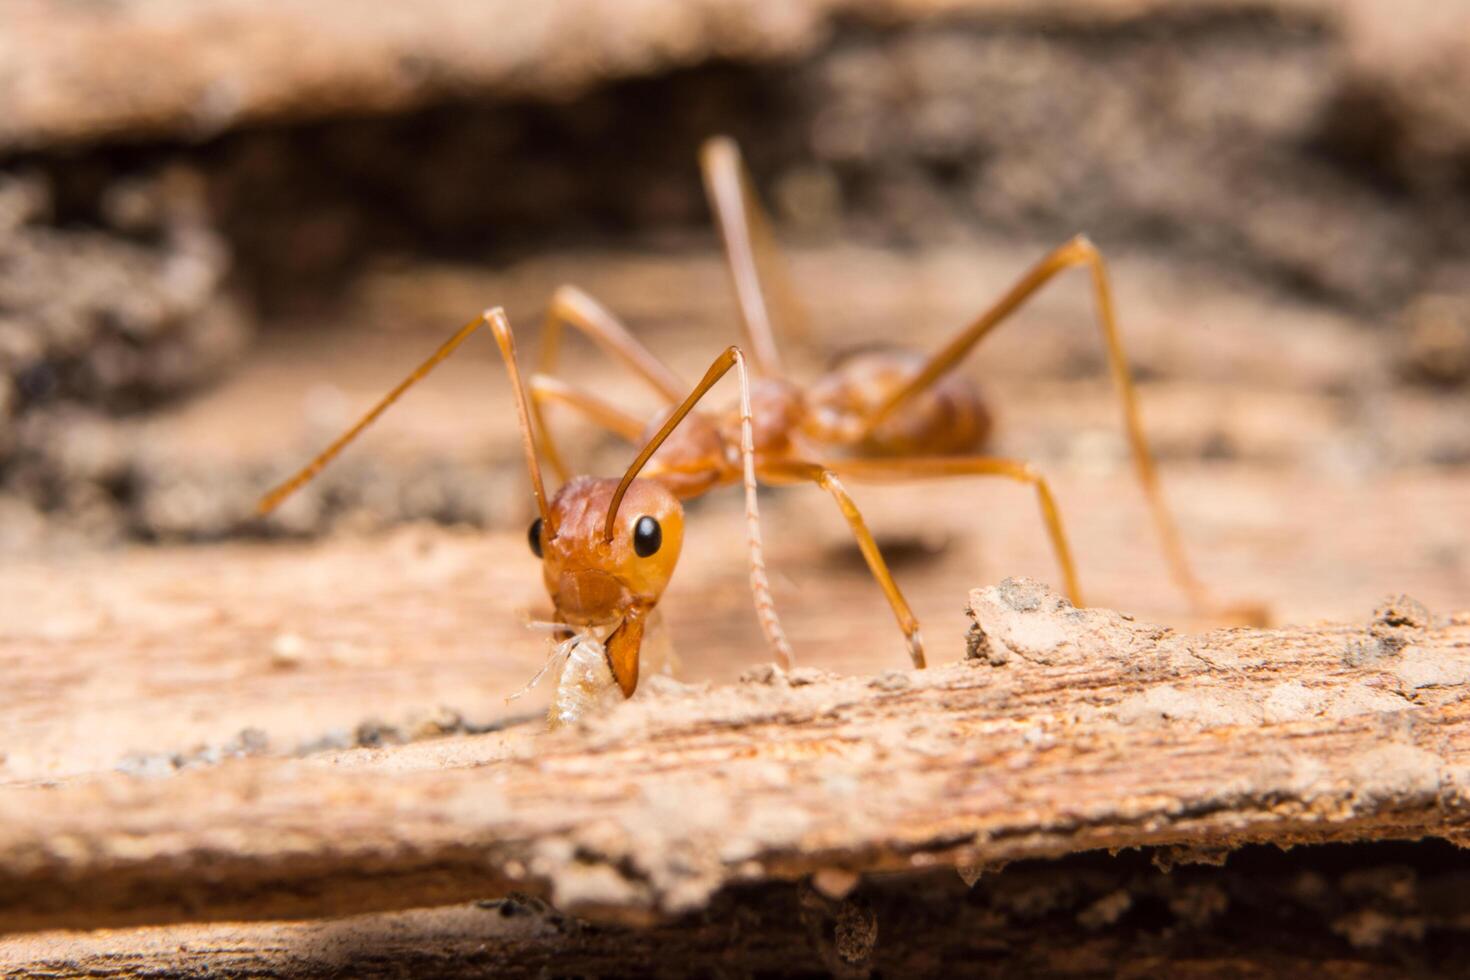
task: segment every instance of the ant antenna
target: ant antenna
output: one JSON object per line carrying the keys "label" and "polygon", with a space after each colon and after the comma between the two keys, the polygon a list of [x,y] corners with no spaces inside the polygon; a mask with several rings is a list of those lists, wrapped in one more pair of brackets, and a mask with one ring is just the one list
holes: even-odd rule
{"label": "ant antenna", "polygon": [[[717,357],[702,379],[653,436],[630,465],[613,495],[607,515],[603,535],[606,542],[612,542],[618,509],[629,486],[648,461],[700,400],[732,366],[738,366],[744,401],[748,399],[743,356],[738,347],[731,346]],[[749,425],[749,412],[747,408],[741,425]]]}

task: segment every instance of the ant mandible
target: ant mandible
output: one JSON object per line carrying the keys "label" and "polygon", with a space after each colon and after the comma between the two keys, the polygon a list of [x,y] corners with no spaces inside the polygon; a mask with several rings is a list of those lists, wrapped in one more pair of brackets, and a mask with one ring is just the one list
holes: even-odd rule
{"label": "ant mandible", "polygon": [[[705,142],[699,155],[704,184],[721,235],[754,378],[748,377],[744,352],[733,345],[720,354],[692,391],[607,310],[575,287],[558,288],[546,313],[538,371],[522,383],[510,321],[499,307],[465,325],[306,467],[261,499],[258,510],[265,515],[312,478],[364,429],[480,327],[491,328],[514,389],[525,457],[539,514],[528,531],[564,638],[562,656],[583,640],[595,641],[572,654],[579,671],[567,669],[552,708],[552,722],[573,720],[613,685],[629,698],[637,688],[642,637],[679,559],[683,521],[682,501],[737,482],[744,484],[751,584],[761,628],[778,662],[789,669],[793,657],[772,601],[762,550],[756,484],[814,483],[833,497],[897,619],[915,668],[926,666],[919,625],[841,478],[872,481],[961,476],[998,476],[1032,486],[1070,600],[1082,606],[1076,570],[1055,499],[1045,478],[1026,460],[976,455],[991,434],[991,418],[973,384],[952,371],[977,344],[1059,272],[1086,266],[1136,471],[1175,581],[1197,609],[1208,607],[1204,592],[1186,560],[1175,523],[1163,499],[1115,318],[1109,281],[1102,255],[1085,236],[1075,237],[1043,257],[998,300],[933,355],[896,348],[866,349],[847,355],[806,390],[789,380],[782,367],[759,274],[764,264],[786,309],[798,309],[766,215],[734,141],[720,136]],[[554,376],[563,326],[575,327],[651,387],[666,405],[649,424]],[[620,480],[571,475],[545,424],[545,405],[560,404],[642,448]],[[737,408],[720,414],[693,411],[702,398],[733,366],[740,388]],[[539,461],[542,454],[563,484],[553,497],[547,495]]]}

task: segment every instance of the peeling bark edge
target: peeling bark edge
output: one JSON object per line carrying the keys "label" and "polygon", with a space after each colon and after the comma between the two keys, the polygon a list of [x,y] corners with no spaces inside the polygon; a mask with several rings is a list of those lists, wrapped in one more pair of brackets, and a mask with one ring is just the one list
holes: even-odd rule
{"label": "peeling bark edge", "polygon": [[1077,610],[1036,583],[1010,580],[970,595],[981,658],[933,669],[841,678],[814,671],[757,671],[742,685],[710,688],[654,682],[646,695],[577,730],[549,735],[497,733],[314,759],[244,759],[156,780],[116,774],[55,786],[0,790],[0,931],[211,921],[309,918],[440,905],[520,892],[545,896],[563,910],[596,920],[643,923],[704,908],[716,891],[735,883],[947,866],[970,869],[1014,860],[1149,845],[1212,855],[1246,843],[1292,844],[1438,836],[1461,845],[1470,838],[1470,615],[1437,621],[1410,600],[1394,600],[1368,624],[1184,635],[1104,610]]}
{"label": "peeling bark edge", "polygon": [[[719,59],[759,62],[800,56],[818,48],[843,21],[904,24],[935,17],[1106,24],[1194,9],[1193,0],[839,0],[645,0],[632,9],[620,0],[562,0],[533,9],[512,0],[428,0],[400,11],[382,7],[367,16],[358,3],[324,0],[306,7],[283,0],[221,0],[205,8],[175,0],[141,0],[91,7],[37,0],[10,0],[0,54],[8,86],[0,91],[0,154],[84,144],[151,139],[203,139],[251,124],[310,120],[345,114],[396,112],[476,94],[508,98],[567,99],[607,81],[657,73]],[[1333,26],[1343,13],[1322,0],[1275,0],[1275,16]]]}

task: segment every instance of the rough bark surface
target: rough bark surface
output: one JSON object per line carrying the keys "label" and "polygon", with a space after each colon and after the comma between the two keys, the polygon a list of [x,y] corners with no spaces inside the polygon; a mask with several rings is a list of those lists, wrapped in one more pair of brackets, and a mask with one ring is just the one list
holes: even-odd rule
{"label": "rough bark surface", "polygon": [[11,786],[0,797],[0,928],[10,931],[195,921],[317,917],[491,898],[515,891],[543,895],[564,911],[604,921],[647,922],[702,909],[720,889],[744,883],[954,866],[964,869],[1097,849],[1151,845],[1214,853],[1254,842],[1285,844],[1438,836],[1461,842],[1470,823],[1470,711],[1462,694],[1470,673],[1470,616],[1439,621],[1408,598],[1388,603],[1368,625],[1182,635],[1105,610],[1076,610],[1033,582],[1010,580],[971,595],[973,659],[923,672],[894,671],[868,678],[758,669],[737,687],[693,688],[654,678],[644,696],[577,730],[549,736],[524,730],[431,740],[391,749],[290,760],[239,760],[155,780],[113,774],[45,786]]}
{"label": "rough bark surface", "polygon": [[202,6],[178,0],[133,0],[101,6],[24,0],[7,4],[5,33],[0,36],[0,149],[25,149],[85,140],[163,136],[201,137],[257,121],[398,110],[471,93],[563,99],[607,80],[654,73],[715,58],[762,59],[805,54],[825,40],[842,17],[901,24],[933,15],[1108,25],[1146,17],[1239,11],[1316,21],[1348,38],[1350,72],[1384,109],[1413,129],[1413,150],[1439,156],[1463,151],[1470,137],[1464,106],[1465,12],[1450,3],[1330,3],[1323,0],[1222,0],[1204,5],[1176,0],[1053,0],[1043,4],[1003,0],[698,0],[641,0],[636,5],[606,0],[571,0],[535,5],[438,0],[369,12],[345,0],[312,4],[227,2]]}
{"label": "rough bark surface", "polygon": [[827,873],[812,883],[756,885],[722,892],[702,913],[637,929],[587,922],[526,898],[299,923],[227,923],[16,936],[0,942],[0,970],[12,976],[75,977],[316,976],[711,976],[1044,976],[1297,977],[1328,972],[1335,977],[1454,975],[1470,944],[1463,895],[1470,855],[1441,843],[1245,849],[1221,866],[1221,855],[1131,852],[1016,864],[975,877],[939,870],[925,874],[874,877],[855,883]]}

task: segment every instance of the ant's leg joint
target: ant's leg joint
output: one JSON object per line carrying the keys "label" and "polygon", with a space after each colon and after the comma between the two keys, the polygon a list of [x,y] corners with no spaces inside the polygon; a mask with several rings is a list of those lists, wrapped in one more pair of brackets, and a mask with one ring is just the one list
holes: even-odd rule
{"label": "ant's leg joint", "polygon": [[907,637],[910,657],[916,669],[925,669],[927,665],[921,633],[916,624]]}
{"label": "ant's leg joint", "polygon": [[1083,264],[1097,261],[1101,256],[1100,252],[1087,234],[1079,233],[1069,240],[1057,253],[1057,257],[1066,265]]}
{"label": "ant's leg joint", "polygon": [[1020,463],[1016,471],[1018,478],[1032,485],[1045,486],[1047,482],[1046,478],[1034,464],[1028,461]]}

